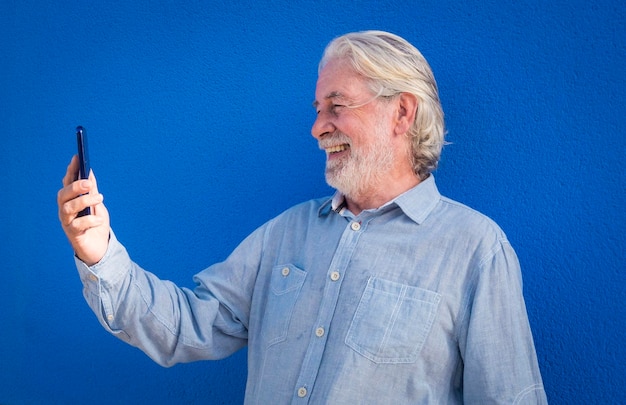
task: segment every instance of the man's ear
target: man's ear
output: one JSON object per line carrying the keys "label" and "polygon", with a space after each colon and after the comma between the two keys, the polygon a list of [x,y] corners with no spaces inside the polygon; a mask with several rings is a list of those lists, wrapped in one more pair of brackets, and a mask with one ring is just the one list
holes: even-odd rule
{"label": "man's ear", "polygon": [[398,135],[403,135],[407,133],[413,124],[417,113],[417,109],[419,102],[416,96],[410,93],[400,93],[397,101],[395,133]]}

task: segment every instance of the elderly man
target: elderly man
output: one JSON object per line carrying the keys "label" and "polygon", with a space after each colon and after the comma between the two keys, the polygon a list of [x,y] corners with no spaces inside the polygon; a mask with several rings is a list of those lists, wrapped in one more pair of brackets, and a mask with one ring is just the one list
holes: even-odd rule
{"label": "elderly man", "polygon": [[[417,49],[400,37],[385,32],[369,31],[344,35],[330,42],[321,60],[314,104],[317,116],[311,132],[327,155],[326,180],[337,192],[331,197],[305,202],[272,219],[247,237],[226,260],[196,274],[194,291],[160,280],[134,263],[109,227],[109,217],[93,175],[88,180],[76,181],[77,159],[71,161],[58,196],[60,221],[74,249],[86,299],[104,327],[115,336],[139,348],[161,365],[225,357],[247,345],[249,349],[246,404],[363,404],[546,403],[545,396],[523,298],[521,274],[517,258],[503,231],[487,217],[439,194],[433,176],[444,141],[443,115],[432,70]],[[92,205],[92,215],[80,217],[76,213]]]}

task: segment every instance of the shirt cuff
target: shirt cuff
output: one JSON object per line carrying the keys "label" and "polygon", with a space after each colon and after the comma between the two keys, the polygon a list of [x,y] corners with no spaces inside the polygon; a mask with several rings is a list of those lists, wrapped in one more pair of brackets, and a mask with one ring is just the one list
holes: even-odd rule
{"label": "shirt cuff", "polygon": [[92,266],[89,266],[75,255],[74,258],[81,280],[85,288],[99,296],[100,287],[107,289],[113,288],[129,274],[131,261],[126,250],[123,246],[117,239],[113,231],[111,229],[109,243],[106,252],[102,259],[97,263]]}

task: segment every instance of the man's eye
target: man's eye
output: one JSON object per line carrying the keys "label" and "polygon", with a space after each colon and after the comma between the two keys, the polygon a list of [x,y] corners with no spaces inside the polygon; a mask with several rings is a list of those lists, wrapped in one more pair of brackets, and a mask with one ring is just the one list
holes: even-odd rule
{"label": "man's eye", "polygon": [[[332,104],[328,107],[328,111],[334,114],[335,114],[341,109],[346,107],[346,105],[340,104]],[[316,115],[317,115],[321,114],[323,109],[319,108],[316,108]]]}

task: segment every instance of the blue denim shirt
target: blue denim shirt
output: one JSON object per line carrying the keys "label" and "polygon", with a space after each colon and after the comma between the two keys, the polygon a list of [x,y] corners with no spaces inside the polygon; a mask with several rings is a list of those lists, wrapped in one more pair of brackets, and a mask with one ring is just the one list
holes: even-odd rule
{"label": "blue denim shirt", "polygon": [[249,369],[245,400],[247,404],[435,404],[475,403],[538,404],[546,401],[522,293],[521,273],[516,255],[500,228],[484,215],[440,195],[433,176],[379,209],[363,211],[357,217],[339,206],[341,198],[313,200],[294,207],[271,220],[247,237],[224,262],[214,265],[194,276],[194,291],[160,280],[134,263],[113,233],[106,256],[92,268],[77,260],[86,299],[104,327],[124,341],[138,347],[158,363],[167,366],[180,362],[222,358],[247,345]]}

